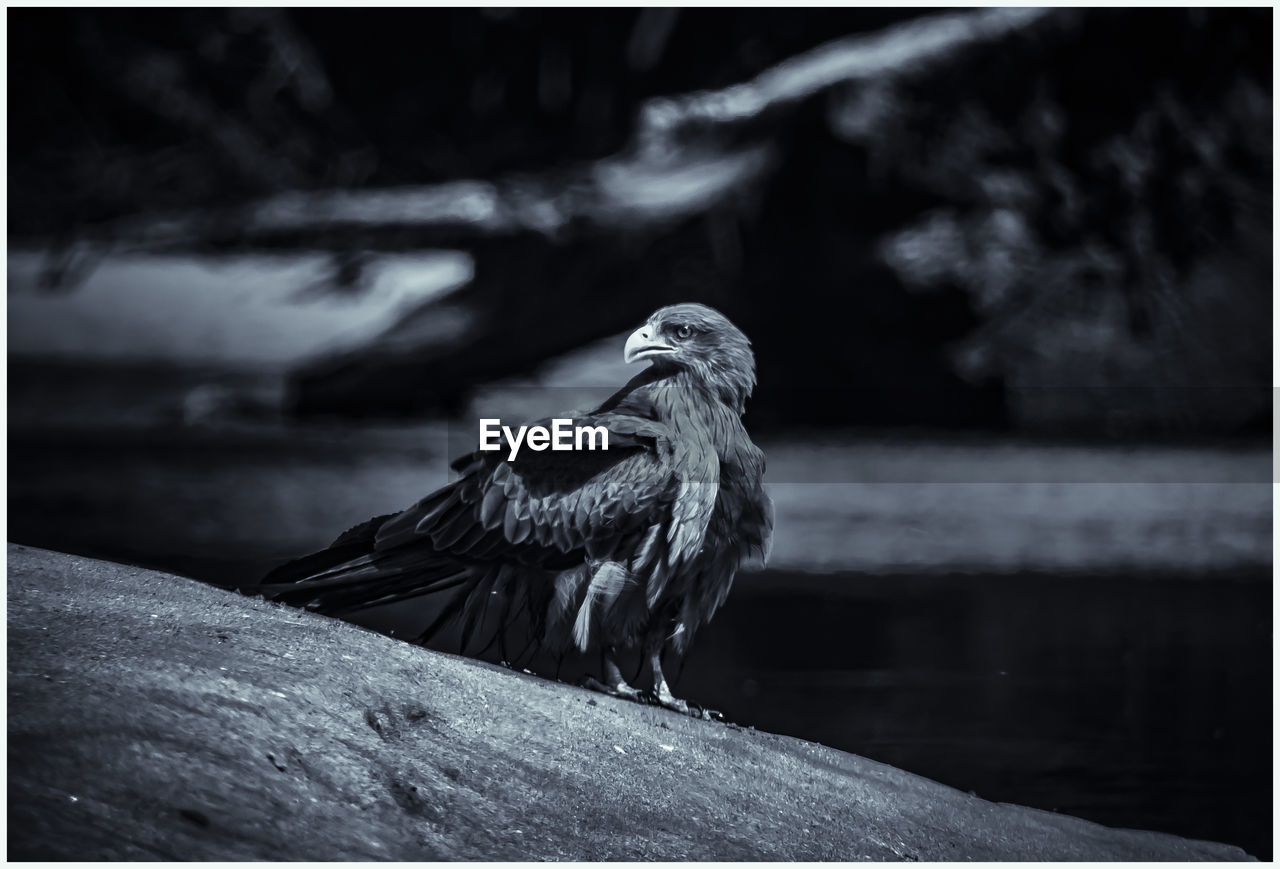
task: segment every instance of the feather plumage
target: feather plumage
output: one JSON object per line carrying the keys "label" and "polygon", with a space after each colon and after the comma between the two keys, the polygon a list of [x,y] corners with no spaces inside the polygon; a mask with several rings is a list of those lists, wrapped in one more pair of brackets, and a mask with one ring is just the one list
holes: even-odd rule
{"label": "feather plumage", "polygon": [[634,353],[654,362],[596,410],[573,419],[575,426],[604,426],[609,432],[608,451],[522,451],[514,461],[499,452],[474,452],[452,463],[460,478],[398,514],[378,517],[345,532],[330,548],[277,568],[255,590],[289,602],[337,613],[456,588],[456,597],[424,634],[424,638],[450,618],[461,618],[464,644],[488,629],[506,631],[519,612],[528,612],[537,645],[555,652],[597,641],[604,646],[687,649],[690,639],[724,602],[739,567],[761,565],[768,555],[773,508],[761,485],[765,459],[742,427],[741,415],[756,378],[748,340],[720,314],[698,304],[660,309],[628,342],[628,362],[639,339],[652,342]]}

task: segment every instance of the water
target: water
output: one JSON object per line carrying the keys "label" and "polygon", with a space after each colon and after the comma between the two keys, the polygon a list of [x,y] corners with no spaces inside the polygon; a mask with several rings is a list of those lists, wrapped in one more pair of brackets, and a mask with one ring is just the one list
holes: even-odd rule
{"label": "water", "polygon": [[1212,576],[1058,575],[889,577],[768,574],[744,578],[718,618],[700,635],[678,690],[760,729],[800,736],[910,770],[990,800],[1017,803],[1083,817],[1109,825],[1158,830],[1239,845],[1260,859],[1271,859],[1272,681],[1270,574],[1257,570]]}

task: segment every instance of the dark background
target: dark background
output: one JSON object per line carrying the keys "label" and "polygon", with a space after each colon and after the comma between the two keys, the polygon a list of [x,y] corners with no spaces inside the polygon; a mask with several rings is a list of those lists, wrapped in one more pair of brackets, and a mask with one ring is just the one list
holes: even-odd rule
{"label": "dark background", "polygon": [[[679,690],[746,722],[853,750],[992,798],[1235,844],[1271,856],[1271,11],[1081,10],[925,14],[884,10],[23,10],[9,17],[9,537],[20,542],[145,563],[231,586],[365,518],[406,505],[445,479],[444,459],[486,405],[537,417],[578,402],[564,389],[619,384],[621,336],[660,304],[696,298],[722,309],[753,338],[761,374],[746,422],[767,451],[780,525],[772,570],[744,579],[689,658]],[[871,70],[824,77],[808,56],[848,63],[877,50]],[[462,274],[444,277],[436,251],[455,251]],[[803,82],[794,99],[778,97],[781,80]],[[383,613],[383,629],[422,616]],[[941,51],[926,36],[944,31],[955,38]]]}

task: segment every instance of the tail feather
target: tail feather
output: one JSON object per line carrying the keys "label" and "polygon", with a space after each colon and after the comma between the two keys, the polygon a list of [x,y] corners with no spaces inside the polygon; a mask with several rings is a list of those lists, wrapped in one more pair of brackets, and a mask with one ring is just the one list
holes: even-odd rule
{"label": "tail feather", "polygon": [[[521,613],[529,611],[536,597],[523,570],[512,564],[485,563],[479,550],[490,549],[492,534],[457,534],[459,540],[466,540],[464,554],[439,553],[431,540],[420,535],[397,547],[387,543],[406,534],[402,513],[378,517],[344,532],[329,548],[286,563],[268,573],[257,585],[241,589],[248,594],[261,594],[273,600],[327,614],[346,615],[365,609],[442,593],[449,598],[433,620],[416,639],[424,643],[454,619],[460,623],[464,650],[475,640],[488,648],[496,639],[505,643],[505,635]],[[449,496],[429,501],[428,508],[446,510],[451,507]],[[536,608],[544,611],[547,601],[538,598]],[[542,614],[538,611],[533,620],[540,623]]]}
{"label": "tail feather", "polygon": [[291,560],[271,570],[255,586],[245,586],[244,590],[263,594],[268,586],[280,586],[300,582],[332,570],[368,554],[372,548],[359,543],[339,545]]}
{"label": "tail feather", "polygon": [[462,631],[459,648],[460,653],[465,654],[473,636],[482,625],[489,611],[489,603],[494,597],[491,593],[501,568],[489,570],[478,577],[473,587],[468,590],[461,615]]}
{"label": "tail feather", "polygon": [[274,576],[268,576],[261,585],[250,590],[277,601],[326,613],[346,612],[414,598],[460,586],[471,577],[473,569],[450,558],[420,553],[388,554],[376,553],[363,555],[291,581],[278,582]]}
{"label": "tail feather", "polygon": [[359,604],[360,608],[370,607],[399,602],[448,590],[464,584],[470,579],[470,573],[463,568],[456,573],[426,585],[415,584],[413,588],[402,590],[389,591],[381,597],[365,601]]}
{"label": "tail feather", "polygon": [[472,579],[473,570],[467,565],[422,545],[379,551],[374,546],[380,529],[398,513],[373,518],[341,534],[329,548],[290,561],[272,570],[256,585],[242,590],[285,603],[327,613],[342,613],[419,597],[456,588]]}

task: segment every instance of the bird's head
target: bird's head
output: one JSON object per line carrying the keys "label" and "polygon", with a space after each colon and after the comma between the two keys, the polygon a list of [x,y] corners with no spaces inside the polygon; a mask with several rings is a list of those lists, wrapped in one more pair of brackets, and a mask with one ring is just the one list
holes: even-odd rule
{"label": "bird's head", "polygon": [[661,308],[627,339],[623,359],[627,364],[649,358],[654,368],[661,370],[686,370],[740,414],[756,383],[754,358],[748,338],[723,315],[710,307],[695,303],[682,303]]}

